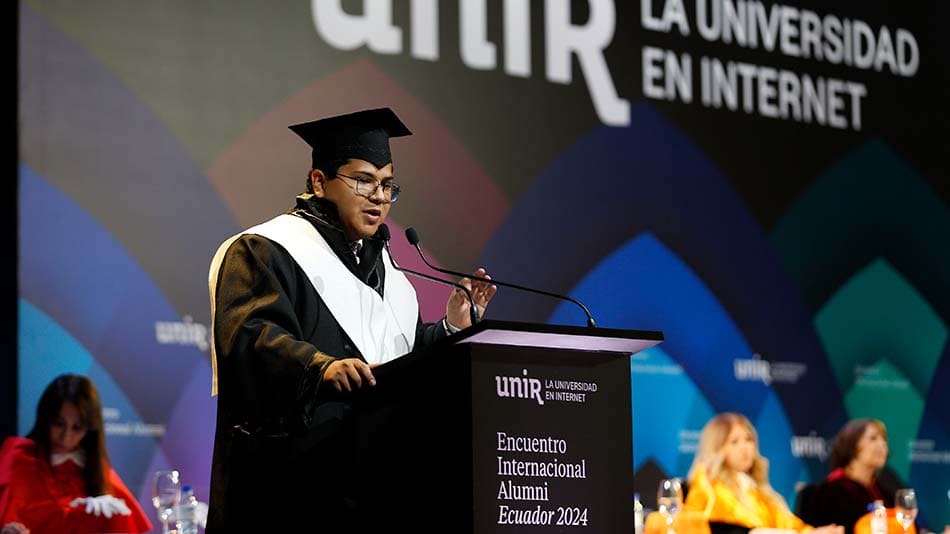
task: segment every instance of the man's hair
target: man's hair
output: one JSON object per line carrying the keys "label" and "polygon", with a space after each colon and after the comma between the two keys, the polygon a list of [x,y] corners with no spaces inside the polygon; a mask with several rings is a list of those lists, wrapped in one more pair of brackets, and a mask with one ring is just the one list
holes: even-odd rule
{"label": "man's hair", "polygon": [[335,177],[340,167],[348,162],[350,158],[343,158],[341,159],[334,159],[326,161],[319,161],[315,162],[315,166],[307,173],[307,178],[305,192],[310,194],[314,193],[311,176],[313,170],[318,170],[322,171],[329,181]]}

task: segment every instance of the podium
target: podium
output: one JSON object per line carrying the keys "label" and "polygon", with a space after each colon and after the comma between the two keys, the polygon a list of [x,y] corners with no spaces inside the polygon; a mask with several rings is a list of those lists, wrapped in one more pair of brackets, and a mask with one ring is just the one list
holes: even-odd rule
{"label": "podium", "polygon": [[352,418],[359,477],[357,493],[361,526],[367,530],[405,528],[412,532],[475,533],[552,532],[633,533],[633,491],[631,397],[629,356],[664,340],[661,332],[572,327],[485,320],[422,351],[411,353],[374,369],[378,385],[355,399]]}

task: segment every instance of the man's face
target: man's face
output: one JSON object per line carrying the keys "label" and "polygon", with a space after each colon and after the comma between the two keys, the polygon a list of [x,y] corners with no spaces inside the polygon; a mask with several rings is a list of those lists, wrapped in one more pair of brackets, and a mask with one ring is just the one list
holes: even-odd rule
{"label": "man's face", "polygon": [[367,188],[365,181],[371,180],[384,184],[393,181],[393,168],[391,163],[379,168],[364,160],[351,159],[339,168],[335,177],[327,177],[320,171],[313,171],[311,177],[313,183],[315,196],[329,200],[335,204],[347,239],[353,241],[372,237],[387,217],[391,206],[384,195],[383,187],[379,187],[369,196],[357,194],[358,179],[365,182],[359,188],[370,189],[377,184],[371,182]]}

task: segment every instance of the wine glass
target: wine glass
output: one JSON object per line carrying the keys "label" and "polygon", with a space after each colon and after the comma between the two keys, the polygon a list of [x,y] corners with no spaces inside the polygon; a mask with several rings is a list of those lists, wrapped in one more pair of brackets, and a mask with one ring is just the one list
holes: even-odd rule
{"label": "wine glass", "polygon": [[679,478],[662,479],[659,485],[657,497],[658,511],[666,520],[668,534],[674,534],[673,523],[675,517],[682,505],[682,484]]}
{"label": "wine glass", "polygon": [[162,534],[169,534],[169,521],[174,513],[174,508],[178,503],[181,497],[181,489],[180,474],[178,470],[160,470],[155,473],[152,496],[152,502],[156,509],[160,520],[163,526]]}
{"label": "wine glass", "polygon": [[916,518],[918,510],[917,498],[914,489],[910,488],[898,489],[895,495],[895,514],[896,518],[901,525],[905,534]]}

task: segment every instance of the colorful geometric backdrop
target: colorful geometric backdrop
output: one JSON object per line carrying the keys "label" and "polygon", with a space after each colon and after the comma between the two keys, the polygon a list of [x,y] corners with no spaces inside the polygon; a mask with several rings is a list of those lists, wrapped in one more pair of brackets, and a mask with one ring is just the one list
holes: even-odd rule
{"label": "colorful geometric backdrop", "polygon": [[[391,215],[397,261],[415,269],[423,266],[401,236],[403,227],[416,227],[430,256],[457,270],[484,265],[497,277],[571,295],[587,304],[602,327],[663,330],[667,341],[631,358],[635,485],[649,503],[658,477],[687,474],[703,423],[720,410],[742,411],[756,424],[775,488],[794,503],[796,485],[824,477],[830,439],[849,417],[878,417],[888,425],[891,450],[887,471],[921,496],[922,519],[932,530],[950,522],[950,194],[947,36],[938,23],[949,15],[942,5],[787,3],[785,13],[814,13],[868,26],[879,57],[888,57],[881,34],[901,28],[912,34],[919,63],[911,75],[892,75],[887,68],[816,60],[700,35],[696,12],[700,4],[751,11],[759,2],[464,1],[158,2],[21,1],[19,24],[19,432],[30,430],[39,393],[60,372],[89,374],[104,398],[109,450],[116,470],[150,511],[150,473],[174,465],[206,501],[216,407],[210,392],[207,268],[220,241],[291,206],[309,165],[309,152],[286,125],[361,108],[391,106],[415,133],[393,142],[395,169],[405,193]],[[843,128],[768,114],[768,86],[750,84],[759,94],[734,110],[700,100],[701,57],[863,84],[866,90],[856,125],[854,100],[841,100],[850,122]],[[492,318],[581,325],[584,317],[570,305],[502,290],[488,311]],[[424,319],[441,318],[446,290],[418,283]],[[673,81],[677,62],[692,72],[693,99],[678,93]],[[686,36],[674,18],[678,5],[685,11]],[[672,52],[656,63],[646,50]]]}

